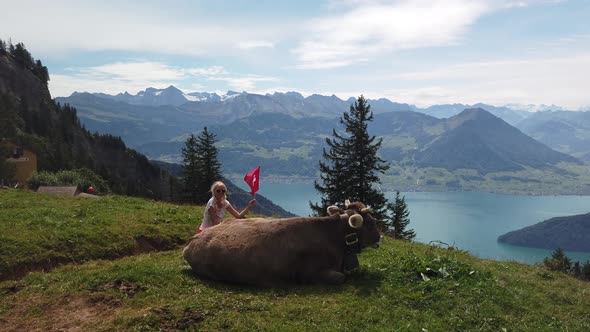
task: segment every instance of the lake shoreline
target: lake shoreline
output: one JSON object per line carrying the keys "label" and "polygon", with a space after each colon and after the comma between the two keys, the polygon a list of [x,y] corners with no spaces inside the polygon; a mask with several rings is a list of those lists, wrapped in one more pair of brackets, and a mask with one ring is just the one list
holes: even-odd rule
{"label": "lake shoreline", "polygon": [[[493,189],[487,190],[463,188],[459,189],[455,188],[449,188],[431,187],[423,186],[419,188],[411,187],[403,187],[397,188],[388,186],[381,184],[381,188],[386,192],[394,192],[398,191],[401,193],[428,193],[462,192],[485,193],[503,195],[526,196],[545,196],[549,197],[564,196],[590,196],[590,192],[586,193],[585,191],[579,192],[553,191],[529,191],[524,188],[517,190],[511,190]],[[313,183],[319,179],[311,177],[299,176],[287,176],[267,175],[263,177],[261,175],[261,186],[265,183],[272,184],[309,184],[313,185]],[[227,178],[236,184],[243,182],[243,175],[231,174]]]}
{"label": "lake shoreline", "polygon": [[[546,196],[516,195],[469,191],[471,192],[400,192],[405,197],[410,213],[410,227],[416,231],[417,235],[416,241],[427,244],[431,241],[440,241],[454,245],[457,249],[465,250],[478,257],[531,264],[538,263],[550,255],[552,250],[513,246],[497,242],[497,237],[505,233],[531,225],[553,217],[586,213],[590,203],[590,196],[573,195],[569,196]],[[261,183],[259,193],[285,209],[297,215],[304,216],[311,214],[309,202],[320,202],[320,197],[311,184],[293,183],[269,183],[265,181]],[[582,261],[590,260],[590,253],[566,252],[571,259]],[[386,199],[394,201],[395,191],[385,191]],[[242,179],[235,183],[241,187],[248,187]]]}

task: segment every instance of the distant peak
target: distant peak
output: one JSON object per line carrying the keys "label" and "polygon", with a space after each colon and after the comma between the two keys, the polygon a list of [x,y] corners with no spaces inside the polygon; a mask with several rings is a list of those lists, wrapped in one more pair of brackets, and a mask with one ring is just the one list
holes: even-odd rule
{"label": "distant peak", "polygon": [[460,119],[463,123],[463,121],[472,120],[479,120],[498,119],[500,118],[498,118],[488,111],[480,107],[475,107],[477,108],[468,108],[464,110],[460,113],[454,116],[453,118]]}
{"label": "distant peak", "polygon": [[172,85],[171,85],[164,90],[166,90],[171,91],[169,90],[176,91],[180,91],[179,89]]}
{"label": "distant peak", "polygon": [[292,97],[300,99],[302,99],[304,98],[303,95],[298,92],[294,91],[289,91],[284,94],[287,96]]}

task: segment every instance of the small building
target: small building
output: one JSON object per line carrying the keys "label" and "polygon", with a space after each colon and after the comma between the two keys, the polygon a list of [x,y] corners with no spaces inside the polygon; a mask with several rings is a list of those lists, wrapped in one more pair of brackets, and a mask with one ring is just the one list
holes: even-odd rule
{"label": "small building", "polygon": [[10,157],[6,159],[6,162],[14,164],[15,168],[15,172],[14,179],[16,181],[21,185],[25,184],[32,175],[37,172],[37,155],[32,151],[20,145],[15,144],[10,142],[0,142],[0,143],[8,147],[11,151]]}
{"label": "small building", "polygon": [[40,186],[37,190],[37,192],[47,193],[54,194],[70,196],[76,196],[80,194],[80,191],[77,186]]}

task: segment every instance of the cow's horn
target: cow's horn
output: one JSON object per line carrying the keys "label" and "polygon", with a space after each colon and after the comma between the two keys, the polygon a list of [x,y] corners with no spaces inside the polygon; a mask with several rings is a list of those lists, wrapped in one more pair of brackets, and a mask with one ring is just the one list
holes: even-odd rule
{"label": "cow's horn", "polygon": [[336,206],[332,205],[327,208],[328,215],[333,215],[339,213],[340,213],[340,208]]}
{"label": "cow's horn", "polygon": [[371,209],[369,208],[362,208],[361,211],[361,213],[370,213],[371,211]]}
{"label": "cow's horn", "polygon": [[348,222],[351,227],[357,229],[362,227],[363,223],[363,219],[361,215],[359,214],[353,214],[353,215],[349,217]]}

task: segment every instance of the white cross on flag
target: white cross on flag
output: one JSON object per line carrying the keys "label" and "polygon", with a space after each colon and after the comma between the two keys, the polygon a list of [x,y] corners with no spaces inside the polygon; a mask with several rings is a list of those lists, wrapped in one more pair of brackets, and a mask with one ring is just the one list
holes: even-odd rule
{"label": "white cross on flag", "polygon": [[253,197],[258,190],[259,190],[259,184],[260,166],[259,166],[247,174],[245,175],[244,180],[249,186],[251,189],[251,193]]}

